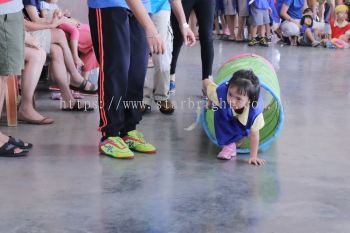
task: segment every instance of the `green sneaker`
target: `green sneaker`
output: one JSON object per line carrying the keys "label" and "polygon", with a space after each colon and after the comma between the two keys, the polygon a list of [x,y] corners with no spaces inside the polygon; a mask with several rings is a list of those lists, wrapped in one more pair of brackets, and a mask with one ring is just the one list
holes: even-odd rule
{"label": "green sneaker", "polygon": [[129,149],[134,151],[144,153],[151,154],[156,153],[156,149],[153,145],[146,142],[142,133],[136,130],[131,130],[133,131],[129,131],[126,136],[122,137],[125,142],[129,147]]}
{"label": "green sneaker", "polygon": [[254,46],[259,44],[259,42],[255,39],[257,38],[253,38],[249,41],[248,46]]}
{"label": "green sneaker", "polygon": [[121,159],[132,159],[134,158],[134,154],[125,143],[123,139],[119,137],[108,137],[108,138],[99,144],[99,149],[100,153],[114,158]]}

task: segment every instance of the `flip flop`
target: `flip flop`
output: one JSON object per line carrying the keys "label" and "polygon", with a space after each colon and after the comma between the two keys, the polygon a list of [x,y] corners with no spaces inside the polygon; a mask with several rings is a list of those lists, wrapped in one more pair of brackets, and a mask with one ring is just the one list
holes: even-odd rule
{"label": "flip flop", "polygon": [[92,89],[88,90],[85,90],[85,88],[88,82],[89,82],[88,80],[84,80],[79,86],[80,87],[76,87],[72,85],[70,85],[70,89],[75,91],[79,91],[79,92],[87,94],[96,94],[98,91],[96,87],[95,89],[95,85],[90,82],[91,86]]}
{"label": "flip flop", "polygon": [[28,145],[25,145],[25,143],[26,142],[24,142],[20,139],[15,138],[11,136],[9,136],[9,138],[8,143],[13,145],[21,149],[26,150],[31,149],[33,146],[34,145],[30,143],[26,143]]}
{"label": "flip flop", "polygon": [[44,125],[53,124],[54,122],[54,120],[46,116],[42,117],[44,118],[40,120],[35,120],[27,118],[22,116],[18,116],[18,122],[21,123],[36,125]]}
{"label": "flip flop", "polygon": [[28,153],[27,151],[23,151],[18,153],[15,153],[15,149],[16,149],[20,148],[16,146],[7,142],[7,143],[0,147],[0,157],[20,157],[24,156]]}

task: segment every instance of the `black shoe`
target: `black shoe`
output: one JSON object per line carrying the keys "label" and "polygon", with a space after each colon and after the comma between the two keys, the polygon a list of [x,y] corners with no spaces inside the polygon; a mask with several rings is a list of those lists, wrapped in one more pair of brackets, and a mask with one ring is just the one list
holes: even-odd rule
{"label": "black shoe", "polygon": [[250,40],[248,44],[248,46],[254,46],[259,44],[259,42],[255,39],[257,38],[254,38]]}
{"label": "black shoe", "polygon": [[151,106],[146,104],[142,104],[144,105],[141,105],[141,109],[140,110],[142,114],[150,113],[151,111]]}
{"label": "black shoe", "polygon": [[161,113],[166,114],[172,114],[175,110],[174,106],[171,102],[170,100],[164,100],[160,101],[156,101],[156,102]]}
{"label": "black shoe", "polygon": [[260,39],[259,43],[261,46],[268,47],[269,46],[268,41],[269,40],[265,37],[264,37]]}

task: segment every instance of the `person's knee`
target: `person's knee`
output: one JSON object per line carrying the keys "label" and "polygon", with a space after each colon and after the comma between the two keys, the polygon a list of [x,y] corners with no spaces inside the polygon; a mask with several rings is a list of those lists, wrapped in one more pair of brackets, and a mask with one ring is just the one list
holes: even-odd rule
{"label": "person's knee", "polygon": [[39,50],[39,55],[40,63],[45,64],[46,60],[46,55],[47,57],[46,51],[42,49]]}
{"label": "person's knee", "polygon": [[29,52],[27,60],[30,61],[37,63],[42,64],[45,62],[46,58],[46,52],[41,48],[39,49],[32,49],[30,53]]}
{"label": "person's knee", "polygon": [[283,36],[289,37],[290,36],[297,36],[301,33],[299,33],[299,29],[297,25],[291,25],[295,23],[289,23],[287,24],[281,25],[281,28]]}
{"label": "person's knee", "polygon": [[50,55],[51,59],[60,61],[61,60],[63,59],[63,54],[62,50],[59,46],[55,45],[51,45],[50,51]]}
{"label": "person's knee", "polygon": [[63,30],[56,28],[51,30],[53,30],[53,36],[54,41],[60,42],[66,40],[67,40],[66,37],[66,36]]}
{"label": "person's knee", "polygon": [[213,40],[212,34],[211,30],[203,29],[201,30],[200,28],[199,33],[199,38],[201,43],[204,42],[212,42]]}

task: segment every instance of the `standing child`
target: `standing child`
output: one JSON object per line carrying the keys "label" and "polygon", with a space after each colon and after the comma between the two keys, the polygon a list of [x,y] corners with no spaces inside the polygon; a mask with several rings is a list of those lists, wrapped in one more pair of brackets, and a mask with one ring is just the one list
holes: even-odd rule
{"label": "standing child", "polygon": [[205,86],[207,87],[208,99],[214,103],[214,123],[217,141],[222,148],[221,152],[217,156],[218,159],[229,160],[236,155],[236,143],[245,137],[249,135],[250,143],[250,155],[249,164],[260,165],[264,164],[265,160],[258,158],[259,134],[259,130],[264,126],[263,109],[263,101],[260,95],[260,84],[256,75],[250,70],[240,70],[235,72],[230,80],[218,86],[210,80],[206,79]]}
{"label": "standing child", "polygon": [[[269,2],[266,0],[254,0],[250,5],[250,32],[253,38],[249,41],[248,45],[250,46],[254,46],[259,44],[262,46],[268,46],[268,40],[266,34],[266,25],[270,25],[270,19],[269,14],[273,13],[271,7],[270,9]],[[259,41],[257,38],[257,30],[259,30]]]}
{"label": "standing child", "polygon": [[[136,129],[136,125],[141,121],[142,117],[140,109],[142,103],[144,82],[147,68],[149,53],[148,47],[151,53],[164,53],[164,46],[159,34],[146,11],[145,7],[150,11],[150,2],[147,0],[118,0],[88,0],[89,10],[89,19],[94,47],[98,59],[100,64],[99,87],[99,93],[100,129],[102,136],[99,146],[100,153],[116,158],[123,159],[132,159],[134,155],[133,151],[145,153],[156,153],[156,149],[152,144],[147,143],[142,133]],[[127,106],[123,104],[136,103],[137,106]]]}

